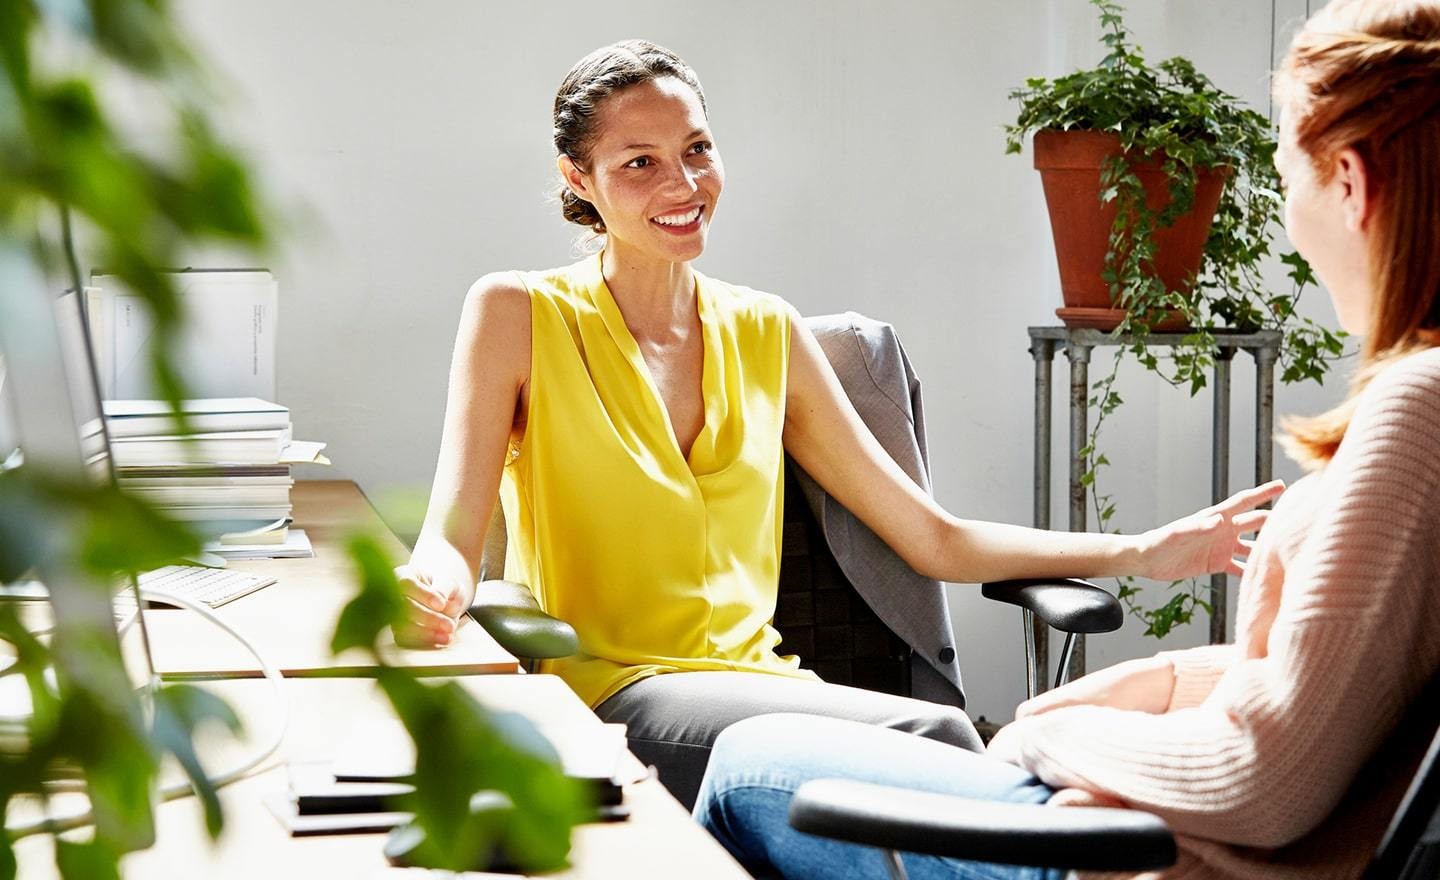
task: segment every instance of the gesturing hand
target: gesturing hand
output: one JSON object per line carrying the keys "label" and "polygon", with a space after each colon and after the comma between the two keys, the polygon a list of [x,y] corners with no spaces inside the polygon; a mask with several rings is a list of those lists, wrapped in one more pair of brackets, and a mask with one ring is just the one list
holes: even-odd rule
{"label": "gesturing hand", "polygon": [[1260,531],[1270,512],[1254,508],[1278,497],[1285,489],[1283,481],[1275,480],[1260,486],[1239,492],[1222,502],[1147,532],[1140,536],[1142,555],[1141,575],[1158,580],[1172,580],[1218,572],[1241,575],[1254,542],[1240,536]]}

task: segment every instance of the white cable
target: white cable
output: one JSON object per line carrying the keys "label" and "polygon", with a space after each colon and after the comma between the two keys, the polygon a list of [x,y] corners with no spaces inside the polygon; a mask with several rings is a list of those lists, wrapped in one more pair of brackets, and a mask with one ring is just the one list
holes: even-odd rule
{"label": "white cable", "polygon": [[[289,721],[288,701],[284,692],[284,680],[280,673],[246,637],[223,620],[208,607],[188,597],[162,590],[148,588],[140,585],[141,597],[175,605],[195,613],[232,636],[243,645],[257,661],[264,677],[271,683],[278,709],[279,723],[272,739],[251,756],[225,772],[209,777],[210,784],[217,789],[243,778],[277,751],[282,743]],[[94,819],[93,809],[68,816],[50,817],[20,826],[6,826],[5,831],[13,840],[39,833],[57,833],[91,824]],[[188,779],[160,788],[159,799],[169,801],[194,793],[194,786]],[[63,791],[71,786],[59,785],[57,789]],[[83,789],[83,784],[76,783],[77,788]]]}

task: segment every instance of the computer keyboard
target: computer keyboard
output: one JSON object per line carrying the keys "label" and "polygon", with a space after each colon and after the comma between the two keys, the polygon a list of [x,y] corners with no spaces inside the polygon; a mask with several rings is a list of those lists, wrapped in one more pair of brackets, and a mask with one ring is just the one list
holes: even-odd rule
{"label": "computer keyboard", "polygon": [[[274,577],[254,573],[194,566],[172,565],[139,575],[138,581],[142,590],[160,590],[178,595],[215,608],[277,582]],[[152,600],[147,595],[146,599],[164,605],[164,600]]]}

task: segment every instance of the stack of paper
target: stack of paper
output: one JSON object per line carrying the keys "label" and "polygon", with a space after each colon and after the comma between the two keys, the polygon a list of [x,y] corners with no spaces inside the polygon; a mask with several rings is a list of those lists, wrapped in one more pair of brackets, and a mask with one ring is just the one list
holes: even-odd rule
{"label": "stack of paper", "polygon": [[280,526],[266,531],[222,535],[220,539],[206,544],[205,550],[223,558],[236,560],[282,558],[307,558],[314,555],[312,546],[305,530]]}
{"label": "stack of paper", "polygon": [[173,518],[193,522],[207,533],[225,535],[211,551],[234,558],[313,555],[302,531],[292,537],[287,531],[291,513],[292,463],[329,463],[321,453],[325,444],[293,440],[288,408],[256,398],[220,398],[182,402],[183,426],[162,400],[108,400],[103,403],[113,459],[122,488],[158,506]]}

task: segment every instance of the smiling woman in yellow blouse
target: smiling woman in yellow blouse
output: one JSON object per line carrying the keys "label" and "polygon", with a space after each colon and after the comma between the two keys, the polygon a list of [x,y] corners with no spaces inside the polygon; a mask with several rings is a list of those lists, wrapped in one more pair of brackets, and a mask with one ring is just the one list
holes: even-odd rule
{"label": "smiling woman in yellow blouse", "polygon": [[723,191],[724,173],[698,77],[673,53],[642,40],[600,48],[573,67],[555,98],[554,132],[564,217],[604,237],[600,253],[563,269],[487,274],[468,293],[456,342],[440,457],[425,526],[401,578],[411,600],[411,622],[396,633],[405,642],[444,645],[474,598],[484,525],[500,496],[511,533],[506,576],[529,585],[546,610],[572,623],[581,639],[578,656],[546,663],[603,717],[628,722],[632,747],[687,801],[699,782],[675,779],[730,721],[782,708],[861,720],[977,749],[980,741],[957,708],[825,684],[775,650],[780,638],[770,624],[776,601],[784,452],[919,571],[945,581],[978,582],[1023,576],[1139,574],[1166,578],[1232,569],[1247,551],[1239,536],[1260,526],[1267,512],[1251,509],[1279,493],[1273,484],[1139,536],[1056,533],[959,518],[944,511],[898,468],[859,420],[817,344],[793,308],[777,297],[712,279],[695,270]]}

